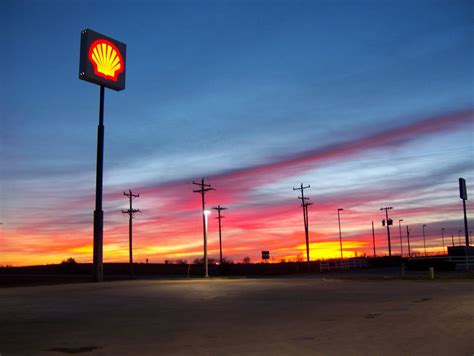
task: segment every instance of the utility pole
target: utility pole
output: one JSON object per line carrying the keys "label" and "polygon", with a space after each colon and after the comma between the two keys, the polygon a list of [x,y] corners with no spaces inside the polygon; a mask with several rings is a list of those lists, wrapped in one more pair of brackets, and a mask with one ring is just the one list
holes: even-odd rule
{"label": "utility pole", "polygon": [[403,258],[403,250],[402,237],[401,226],[401,222],[405,220],[402,219],[400,219],[398,220],[399,224],[399,230],[400,244],[401,258]]}
{"label": "utility pole", "polygon": [[220,254],[220,266],[222,266],[223,262],[222,247],[222,243],[221,224],[221,219],[225,217],[221,215],[221,211],[223,210],[227,210],[229,208],[221,207],[219,204],[217,207],[213,207],[214,210],[217,210],[218,214],[217,219],[218,219],[219,235]]}
{"label": "utility pole", "polygon": [[388,211],[393,209],[393,207],[383,207],[379,209],[382,211],[384,210],[386,214],[386,220],[383,220],[381,224],[385,226],[385,221],[386,223],[387,231],[388,245],[388,249],[390,261],[392,261],[391,247],[390,230],[390,225],[394,224],[393,223],[393,222],[388,216]]}
{"label": "utility pole", "polygon": [[339,232],[340,244],[340,248],[341,260],[343,260],[343,256],[342,241],[341,225],[340,218],[340,212],[344,210],[343,208],[339,208],[337,209],[338,217]]}
{"label": "utility pole", "polygon": [[407,240],[408,244],[408,254],[409,258],[411,258],[411,254],[410,237],[410,232],[408,224],[406,227]]}
{"label": "utility pole", "polygon": [[454,248],[455,245],[454,240],[454,236],[452,233],[452,245]]}
{"label": "utility pole", "polygon": [[444,232],[445,228],[441,228],[442,241],[443,247],[443,252],[445,248],[444,236]]}
{"label": "utility pole", "polygon": [[428,225],[424,224],[423,224],[422,228],[423,232],[423,236],[424,248],[424,253],[426,257],[427,255],[426,246],[425,231],[425,227]]}
{"label": "utility pole", "polygon": [[132,204],[132,200],[141,196],[138,194],[133,194],[131,190],[129,190],[128,193],[124,191],[123,195],[128,197],[129,199],[129,209],[127,210],[122,210],[123,215],[124,214],[128,214],[129,216],[129,270],[130,278],[133,278],[133,258],[132,237],[132,222],[134,214],[140,212],[140,210],[138,209],[133,209]]}
{"label": "utility pole", "polygon": [[372,220],[372,229],[373,245],[373,250],[374,258],[376,258],[376,254],[375,241],[375,236],[374,223]]}
{"label": "utility pole", "polygon": [[310,199],[309,198],[304,196],[304,189],[310,188],[310,185],[304,186],[302,182],[299,188],[297,188],[293,187],[293,190],[300,190],[301,192],[301,196],[298,196],[298,199],[301,199],[302,203],[304,222],[306,245],[307,262],[308,272],[312,271],[311,270],[310,260],[309,243],[308,210],[308,206],[313,204],[305,201]]}
{"label": "utility pole", "polygon": [[193,186],[194,184],[200,188],[192,191],[195,193],[201,193],[202,203],[203,234],[204,244],[204,254],[205,274],[206,279],[209,277],[208,271],[208,267],[207,244],[207,217],[205,207],[205,193],[212,190],[216,190],[209,184],[204,184],[205,180],[203,177],[200,182],[193,182]]}

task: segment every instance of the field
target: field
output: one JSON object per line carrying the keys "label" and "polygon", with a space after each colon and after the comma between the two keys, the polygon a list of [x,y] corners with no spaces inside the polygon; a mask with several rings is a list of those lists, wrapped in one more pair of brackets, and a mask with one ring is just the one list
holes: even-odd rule
{"label": "field", "polygon": [[289,277],[259,278],[220,278],[204,279],[118,281],[99,284],[83,283],[0,289],[0,355],[55,355],[80,353],[94,355],[406,355],[472,355],[474,351],[474,284],[471,279],[457,280],[348,280],[296,275]]}

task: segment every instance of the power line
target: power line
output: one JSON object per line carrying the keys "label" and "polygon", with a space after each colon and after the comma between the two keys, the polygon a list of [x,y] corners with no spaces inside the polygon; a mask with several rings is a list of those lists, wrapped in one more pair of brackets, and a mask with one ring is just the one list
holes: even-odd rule
{"label": "power line", "polygon": [[130,278],[134,277],[133,276],[133,259],[132,238],[132,221],[135,213],[137,213],[141,211],[138,209],[133,209],[132,202],[134,198],[137,198],[141,196],[138,194],[133,194],[131,190],[127,192],[122,193],[129,198],[129,209],[127,210],[122,210],[123,215],[124,214],[128,214],[129,216],[129,268]]}
{"label": "power line", "polygon": [[214,210],[217,210],[218,214],[217,219],[218,219],[219,235],[220,256],[220,265],[221,267],[223,263],[222,244],[221,223],[221,219],[225,217],[221,215],[221,211],[223,210],[227,210],[228,208],[223,207],[219,205],[217,207],[213,207]]}
{"label": "power line", "polygon": [[193,185],[199,186],[199,189],[193,190],[194,193],[201,193],[202,204],[203,226],[204,251],[205,276],[207,279],[209,276],[208,271],[208,267],[207,244],[207,216],[205,208],[205,193],[212,190],[216,190],[209,184],[204,184],[205,180],[203,177],[200,182],[194,182],[193,180]]}
{"label": "power line", "polygon": [[304,225],[305,232],[306,246],[307,261],[308,271],[309,273],[311,270],[310,260],[309,243],[309,232],[308,211],[308,206],[314,204],[306,201],[310,199],[310,198],[304,196],[304,190],[310,188],[310,185],[304,186],[302,182],[299,188],[297,188],[293,187],[293,191],[298,190],[301,192],[301,196],[297,197],[302,201],[301,205],[303,209]]}

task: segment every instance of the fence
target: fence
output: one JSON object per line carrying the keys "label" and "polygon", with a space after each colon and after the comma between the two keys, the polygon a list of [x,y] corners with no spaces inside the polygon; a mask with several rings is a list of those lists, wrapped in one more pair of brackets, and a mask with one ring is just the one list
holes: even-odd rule
{"label": "fence", "polygon": [[368,267],[367,258],[356,258],[358,259],[338,260],[334,260],[320,261],[320,271],[325,272],[341,270],[355,269],[366,268]]}

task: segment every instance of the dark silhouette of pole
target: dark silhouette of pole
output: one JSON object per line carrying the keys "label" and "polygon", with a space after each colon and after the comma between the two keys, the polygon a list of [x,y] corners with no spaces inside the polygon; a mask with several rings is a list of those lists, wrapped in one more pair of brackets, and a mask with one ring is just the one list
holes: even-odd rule
{"label": "dark silhouette of pole", "polygon": [[376,257],[376,253],[375,240],[375,236],[374,223],[372,220],[372,229],[373,245],[373,252],[374,258]]}
{"label": "dark silhouette of pole", "polygon": [[424,255],[427,256],[426,245],[425,231],[425,227],[427,226],[425,223],[422,227],[423,233],[424,250]]}
{"label": "dark silhouette of pole", "polygon": [[444,233],[445,228],[441,228],[442,241],[443,247],[443,252],[445,248]]}
{"label": "dark silhouette of pole", "polygon": [[221,219],[225,217],[221,215],[221,211],[223,210],[227,210],[229,208],[221,207],[219,204],[217,207],[213,207],[214,210],[217,210],[218,214],[217,219],[218,219],[219,235],[220,256],[220,263],[221,267],[223,263],[222,244],[222,240],[221,225]]}
{"label": "dark silhouette of pole", "polygon": [[402,219],[400,219],[398,220],[399,224],[399,229],[400,245],[401,257],[403,257],[403,250],[402,237],[401,226],[401,222],[405,220]]}
{"label": "dark silhouette of pole", "polygon": [[390,227],[388,214],[388,210],[392,210],[394,208],[392,207],[384,207],[379,209],[382,211],[384,210],[386,214],[386,223],[387,231],[388,245],[388,249],[390,261],[392,261],[391,246],[390,231]]}
{"label": "dark silhouette of pole", "polygon": [[468,248],[470,244],[468,232],[469,231],[468,224],[466,206],[466,200],[468,199],[467,195],[467,191],[466,182],[464,178],[459,178],[460,196],[463,202],[464,225],[465,239],[465,244]]}
{"label": "dark silhouette of pole", "polygon": [[129,190],[128,193],[124,191],[123,195],[128,197],[129,199],[129,209],[127,210],[122,210],[123,215],[124,214],[128,214],[129,216],[129,270],[130,278],[132,278],[134,273],[133,272],[133,254],[132,233],[133,227],[132,223],[134,214],[140,212],[140,210],[138,209],[133,209],[132,202],[133,199],[141,196],[138,194],[133,194],[131,190]]}
{"label": "dark silhouette of pole", "polygon": [[340,212],[344,210],[343,208],[339,208],[337,209],[338,217],[339,232],[340,244],[340,248],[341,260],[343,260],[343,256],[342,241],[341,225],[340,218]]}
{"label": "dark silhouette of pole", "polygon": [[407,224],[406,229],[407,238],[408,246],[408,255],[410,259],[411,257],[411,253],[410,238],[410,234],[409,227]]}
{"label": "dark silhouette of pole", "polygon": [[100,88],[99,109],[99,118],[97,142],[96,180],[96,188],[95,205],[94,218],[93,241],[93,280],[96,282],[103,282],[103,209],[102,205],[103,183],[103,167],[104,145],[104,94],[105,88],[101,84]]}
{"label": "dark silhouette of pole", "polygon": [[454,240],[454,236],[452,233],[452,245],[454,248],[455,245]]}
{"label": "dark silhouette of pole", "polygon": [[301,197],[298,197],[298,199],[301,199],[302,203],[303,213],[304,223],[305,235],[306,245],[307,263],[308,271],[312,270],[311,269],[310,261],[309,240],[309,236],[308,215],[308,211],[307,207],[313,203],[308,203],[304,202],[310,198],[304,196],[304,189],[306,189],[310,188],[310,185],[304,186],[302,182],[299,188],[297,188],[293,187],[293,190],[300,190],[301,192]]}
{"label": "dark silhouette of pole", "polygon": [[205,206],[205,193],[212,190],[216,190],[209,184],[204,184],[205,180],[203,177],[200,182],[194,182],[193,180],[193,185],[199,186],[199,189],[193,190],[194,193],[200,193],[202,200],[203,229],[204,251],[204,256],[205,274],[206,279],[209,277],[208,271],[208,267],[207,244],[207,218]]}

